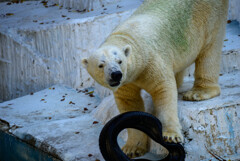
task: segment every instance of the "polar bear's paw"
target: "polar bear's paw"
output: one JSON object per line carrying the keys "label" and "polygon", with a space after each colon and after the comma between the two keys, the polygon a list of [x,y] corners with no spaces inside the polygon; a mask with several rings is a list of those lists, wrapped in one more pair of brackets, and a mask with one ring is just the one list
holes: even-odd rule
{"label": "polar bear's paw", "polygon": [[216,88],[194,88],[187,92],[183,95],[183,100],[192,101],[198,101],[205,100],[218,96],[220,93],[220,88],[218,87],[214,87]]}
{"label": "polar bear's paw", "polygon": [[168,142],[173,143],[171,142],[175,143],[179,143],[183,142],[183,137],[181,133],[173,132],[164,132],[163,130],[163,138],[165,142]]}
{"label": "polar bear's paw", "polygon": [[123,146],[122,150],[128,157],[133,158],[138,157],[144,155],[147,151],[147,144],[144,145],[143,143],[131,144],[132,143],[127,143]]}

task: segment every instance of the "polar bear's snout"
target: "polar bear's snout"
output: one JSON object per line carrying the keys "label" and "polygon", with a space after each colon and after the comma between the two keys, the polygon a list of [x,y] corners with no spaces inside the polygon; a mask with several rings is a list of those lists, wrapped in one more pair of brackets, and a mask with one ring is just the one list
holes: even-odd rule
{"label": "polar bear's snout", "polygon": [[113,87],[120,85],[120,82],[122,78],[122,72],[120,71],[115,71],[111,73],[111,78],[109,82],[109,84],[112,88]]}
{"label": "polar bear's snout", "polygon": [[117,82],[118,81],[119,82],[120,81],[122,77],[122,73],[120,71],[116,71],[111,73],[111,78],[112,80]]}

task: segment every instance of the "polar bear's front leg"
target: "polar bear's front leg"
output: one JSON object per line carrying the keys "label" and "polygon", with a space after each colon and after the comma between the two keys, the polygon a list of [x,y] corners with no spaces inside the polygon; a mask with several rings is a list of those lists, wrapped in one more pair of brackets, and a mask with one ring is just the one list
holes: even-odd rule
{"label": "polar bear's front leg", "polygon": [[[120,112],[121,113],[127,112],[130,111],[144,111],[144,104],[140,94],[141,89],[137,87],[134,85],[127,85],[120,87],[114,94],[117,105]],[[147,151],[147,135],[140,131],[133,129],[128,129],[128,139],[125,145],[124,145],[122,149],[124,153],[128,156],[132,158],[140,156],[146,153]]]}
{"label": "polar bear's front leg", "polygon": [[151,94],[153,99],[155,112],[155,116],[158,117],[162,124],[163,130],[163,137],[165,141],[178,143],[183,141],[183,137],[181,131],[181,127],[178,116],[177,103],[177,89],[175,79],[174,80],[173,78],[166,81],[162,81],[155,86],[155,88],[149,93]]}

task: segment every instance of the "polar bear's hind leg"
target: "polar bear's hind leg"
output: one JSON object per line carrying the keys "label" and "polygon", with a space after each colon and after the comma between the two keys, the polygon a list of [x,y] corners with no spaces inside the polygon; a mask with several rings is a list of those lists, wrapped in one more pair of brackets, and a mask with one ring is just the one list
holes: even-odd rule
{"label": "polar bear's hind leg", "polygon": [[220,95],[220,88],[218,84],[219,73],[220,69],[221,52],[222,44],[221,39],[216,39],[216,41],[207,48],[201,53],[199,55],[196,61],[195,62],[195,80],[193,88],[189,91],[184,94],[183,98],[184,100],[193,101],[199,101],[209,99],[217,96]]}

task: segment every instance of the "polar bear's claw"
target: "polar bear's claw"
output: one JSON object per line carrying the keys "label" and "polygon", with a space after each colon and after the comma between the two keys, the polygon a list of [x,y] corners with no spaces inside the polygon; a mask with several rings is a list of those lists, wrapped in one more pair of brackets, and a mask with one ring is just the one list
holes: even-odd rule
{"label": "polar bear's claw", "polygon": [[179,143],[183,142],[183,136],[180,134],[173,132],[163,132],[163,138],[165,142],[168,142],[173,143],[171,142],[175,143]]}
{"label": "polar bear's claw", "polygon": [[147,151],[147,145],[145,148],[144,146],[130,145],[126,144],[122,149],[122,150],[128,157],[133,158],[138,157],[144,155]]}
{"label": "polar bear's claw", "polygon": [[214,87],[216,88],[194,88],[191,90],[187,92],[183,95],[183,100],[192,101],[197,101],[206,100],[214,97],[219,95],[220,93],[220,88],[218,87]]}

